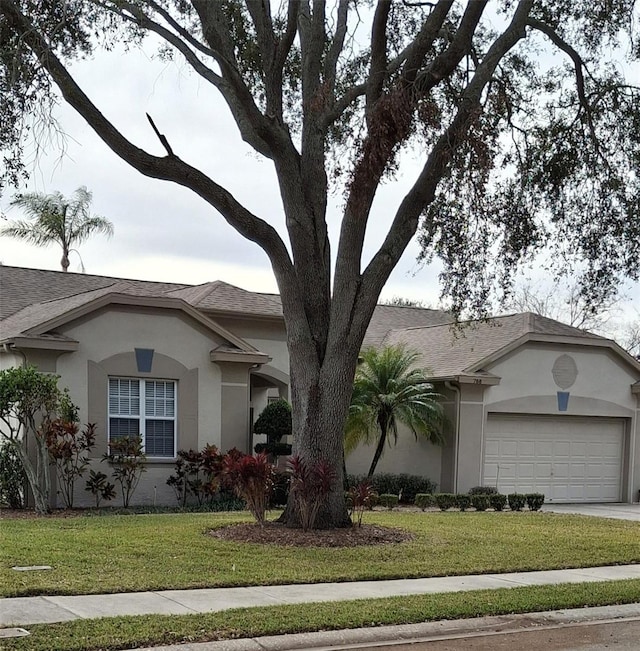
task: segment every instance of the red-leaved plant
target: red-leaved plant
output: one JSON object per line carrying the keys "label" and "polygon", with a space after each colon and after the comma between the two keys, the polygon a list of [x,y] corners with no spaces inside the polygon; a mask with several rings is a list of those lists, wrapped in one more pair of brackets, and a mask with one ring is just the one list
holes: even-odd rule
{"label": "red-leaved plant", "polygon": [[227,484],[233,488],[234,492],[246,502],[247,507],[260,526],[264,526],[266,512],[270,495],[273,485],[274,467],[268,460],[267,455],[263,453],[256,456],[247,455],[236,450],[232,450],[224,456],[224,472]]}
{"label": "red-leaved plant", "polygon": [[302,529],[306,531],[314,527],[320,507],[326,497],[333,489],[336,479],[336,474],[332,467],[324,460],[314,463],[309,463],[296,454],[289,461],[289,467],[291,474],[290,492],[293,496],[295,506]]}
{"label": "red-leaved plant", "polygon": [[48,422],[46,427],[43,431],[50,460],[54,464],[59,487],[59,492],[66,508],[73,508],[74,488],[76,480],[83,476],[89,464],[89,460],[85,453],[89,453],[95,445],[96,433],[96,424],[86,424],[81,432],[77,422],[56,419]]}
{"label": "red-leaved plant", "polygon": [[369,481],[364,481],[352,487],[347,491],[347,503],[350,509],[352,516],[355,515],[354,525],[361,527],[364,511],[370,509],[374,506],[378,496],[377,492],[373,488]]}

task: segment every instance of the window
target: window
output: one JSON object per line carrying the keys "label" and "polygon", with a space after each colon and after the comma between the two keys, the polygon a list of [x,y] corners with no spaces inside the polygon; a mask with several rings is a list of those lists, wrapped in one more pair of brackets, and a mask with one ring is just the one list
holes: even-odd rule
{"label": "window", "polygon": [[108,390],[109,440],[130,436],[141,436],[145,454],[149,457],[175,457],[176,409],[176,382],[167,380],[151,380],[120,378],[109,378]]}

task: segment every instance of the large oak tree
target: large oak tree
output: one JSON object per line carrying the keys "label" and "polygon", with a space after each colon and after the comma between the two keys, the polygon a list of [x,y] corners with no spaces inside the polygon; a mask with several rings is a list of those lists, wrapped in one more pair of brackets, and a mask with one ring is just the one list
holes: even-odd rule
{"label": "large oak tree", "polygon": [[[116,154],[144,175],[181,184],[199,195],[243,236],[259,244],[269,257],[281,294],[290,355],[294,433],[298,453],[307,460],[328,460],[342,474],[342,435],[358,353],[381,289],[411,239],[418,234],[426,260],[435,255],[444,261],[443,285],[455,312],[465,308],[483,312],[492,288],[507,286],[509,273],[524,258],[550,243],[560,264],[583,261],[584,292],[593,296],[610,291],[620,274],[637,280],[640,245],[638,218],[639,117],[637,89],[624,77],[624,60],[638,58],[633,1],[623,0],[420,1],[292,0],[281,3],[257,0],[0,0],[0,146],[5,150],[5,180],[16,182],[24,171],[21,158],[26,115],[43,114],[61,95]],[[222,95],[244,140],[275,167],[285,216],[288,242],[262,217],[249,211],[238,198],[171,149],[171,131],[158,135],[167,154],[155,157],[127,139],[118,125],[112,124],[73,79],[72,61],[123,38],[135,41],[150,33]],[[422,167],[388,221],[387,236],[371,259],[363,261],[363,244],[373,201],[381,181],[402,172],[402,151],[411,148],[422,153]],[[327,195],[333,182],[341,185],[344,195],[340,233],[332,254],[327,229]],[[348,521],[339,480],[317,519],[320,526],[341,526]]]}

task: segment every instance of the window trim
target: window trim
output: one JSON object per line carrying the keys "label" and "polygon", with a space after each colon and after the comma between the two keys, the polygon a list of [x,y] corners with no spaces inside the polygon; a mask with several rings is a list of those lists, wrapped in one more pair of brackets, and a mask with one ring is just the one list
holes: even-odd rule
{"label": "window trim", "polygon": [[[144,378],[121,375],[108,375],[107,380],[107,444],[109,448],[111,441],[111,418],[126,418],[138,420],[140,425],[139,429],[142,440],[142,449],[146,452],[146,421],[169,421],[173,422],[173,454],[168,456],[156,455],[147,455],[147,460],[175,460],[177,456],[178,422],[178,381],[170,378]],[[126,380],[138,383],[139,391],[139,414],[135,415],[129,414],[111,413],[110,396],[110,380]],[[146,382],[165,382],[173,385],[174,392],[173,401],[174,412],[172,417],[146,416]]]}

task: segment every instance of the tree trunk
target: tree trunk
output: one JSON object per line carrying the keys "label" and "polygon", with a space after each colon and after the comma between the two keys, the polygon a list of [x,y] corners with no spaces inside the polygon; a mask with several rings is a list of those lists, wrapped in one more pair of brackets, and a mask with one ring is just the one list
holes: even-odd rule
{"label": "tree trunk", "polygon": [[35,469],[22,442],[12,442],[13,447],[17,455],[21,462],[31,490],[34,498],[35,511],[40,514],[45,514],[50,512],[49,495],[48,468],[48,463],[46,469],[47,478],[42,476],[42,470],[40,466],[40,457],[41,453],[38,449],[36,453],[38,457]]}
{"label": "tree trunk", "polygon": [[387,434],[386,429],[381,431],[381,432],[372,462],[370,468],[368,472],[367,478],[369,478],[373,475],[384,450],[385,442],[386,444]]}
{"label": "tree trunk", "polygon": [[[329,463],[335,477],[332,490],[319,509],[313,528],[318,529],[338,528],[350,526],[351,522],[346,505],[343,486],[344,476],[344,424],[351,396],[357,353],[350,354],[346,351],[342,351],[340,358],[326,359],[322,367],[316,372],[301,364],[294,353],[291,360],[292,376],[292,409],[294,444],[292,453],[300,455],[307,464],[313,465],[322,462]],[[291,493],[288,503],[280,521],[291,527],[300,527],[300,519]]]}

